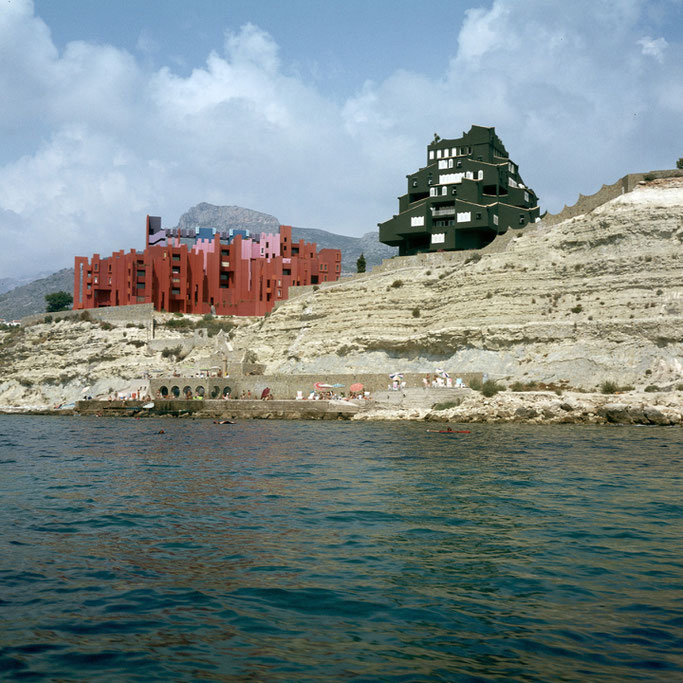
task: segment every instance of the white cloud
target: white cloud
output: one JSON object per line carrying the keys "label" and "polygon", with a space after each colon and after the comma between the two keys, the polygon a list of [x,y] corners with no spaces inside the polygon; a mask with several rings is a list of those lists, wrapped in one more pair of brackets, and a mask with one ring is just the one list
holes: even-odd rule
{"label": "white cloud", "polygon": [[0,278],[71,265],[73,256],[142,246],[145,213],[160,214],[169,227],[185,209],[201,201],[241,205],[274,214],[287,223],[361,235],[397,211],[396,196],[405,191],[405,175],[427,162],[425,148],[434,133],[455,138],[472,123],[495,126],[526,180],[540,194],[543,206],[555,210],[625,173],[670,165],[679,152],[670,148],[671,139],[683,139],[680,87],[682,80],[681,44],[641,36],[657,32],[643,25],[644,0],[621,0],[605,5],[588,1],[553,6],[542,0],[495,0],[488,8],[470,9],[453,45],[453,57],[430,74],[396,71],[380,82],[365,82],[354,96],[340,103],[322,95],[316,83],[288,71],[274,37],[251,24],[225,34],[224,51],[208,53],[206,64],[184,76],[166,67],[155,72],[122,49],[78,41],[57,50],[44,23],[33,14],[31,2],[12,2],[0,15],[0,89],[8,95],[0,110],[0,132],[10,143],[0,150],[0,231],[5,247],[0,254]]}
{"label": "white cloud", "polygon": [[645,55],[654,57],[658,62],[663,63],[664,59],[664,52],[669,43],[662,37],[654,39],[649,36],[646,36],[636,42],[642,47],[642,54]]}

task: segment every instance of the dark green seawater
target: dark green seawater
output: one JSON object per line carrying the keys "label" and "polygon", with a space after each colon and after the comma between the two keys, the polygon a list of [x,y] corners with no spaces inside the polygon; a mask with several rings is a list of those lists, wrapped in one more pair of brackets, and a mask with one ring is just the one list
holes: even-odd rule
{"label": "dark green seawater", "polygon": [[0,679],[78,681],[262,680],[267,681],[683,681],[683,512],[682,501],[683,430],[677,428],[472,426],[470,435],[427,434],[424,424],[253,421],[231,426],[192,421],[0,416]]}

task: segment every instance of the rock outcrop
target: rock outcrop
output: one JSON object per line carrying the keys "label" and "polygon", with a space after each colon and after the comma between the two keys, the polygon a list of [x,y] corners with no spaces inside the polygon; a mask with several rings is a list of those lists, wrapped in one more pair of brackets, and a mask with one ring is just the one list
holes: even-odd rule
{"label": "rock outcrop", "polygon": [[280,305],[268,318],[242,330],[234,342],[253,351],[270,372],[297,373],[371,371],[433,371],[435,364],[457,372],[480,371],[506,381],[535,379],[547,382],[566,380],[570,385],[591,388],[607,379],[622,384],[672,384],[683,380],[683,178],[650,182],[586,214],[548,228],[539,223],[515,234],[513,230],[482,252],[438,254],[394,259],[388,267],[325,286]]}

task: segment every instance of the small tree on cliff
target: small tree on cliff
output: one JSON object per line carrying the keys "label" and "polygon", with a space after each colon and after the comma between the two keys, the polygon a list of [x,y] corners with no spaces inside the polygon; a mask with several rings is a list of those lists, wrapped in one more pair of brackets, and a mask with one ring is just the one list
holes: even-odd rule
{"label": "small tree on cliff", "polygon": [[73,302],[73,298],[72,295],[64,291],[60,291],[45,295],[46,307],[46,312],[53,312],[69,310]]}
{"label": "small tree on cliff", "polygon": [[366,261],[363,253],[361,253],[361,254],[357,260],[356,264],[357,268],[357,273],[364,273],[366,270]]}
{"label": "small tree on cliff", "polygon": [[682,157],[677,160],[676,165],[677,169],[683,169],[683,157]]}

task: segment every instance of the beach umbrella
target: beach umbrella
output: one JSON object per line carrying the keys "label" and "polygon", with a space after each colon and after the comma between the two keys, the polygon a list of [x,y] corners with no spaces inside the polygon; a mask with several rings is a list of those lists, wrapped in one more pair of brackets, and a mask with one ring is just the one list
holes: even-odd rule
{"label": "beach umbrella", "polygon": [[450,377],[449,373],[448,373],[443,369],[439,368],[435,368],[435,372],[443,378],[445,379]]}
{"label": "beach umbrella", "polygon": [[319,382],[314,383],[314,388],[318,390],[325,389],[333,388],[333,385]]}
{"label": "beach umbrella", "polygon": [[267,397],[270,393],[270,389],[271,388],[267,387],[262,391],[261,395],[261,399],[263,399]]}
{"label": "beach umbrella", "polygon": [[355,383],[350,385],[349,390],[354,393],[357,392],[363,391],[363,387],[364,388],[362,383]]}
{"label": "beach umbrella", "polygon": [[346,385],[344,385],[340,383],[335,383],[331,385],[334,388],[342,388]]}
{"label": "beach umbrella", "polygon": [[402,380],[404,376],[404,374],[400,372],[394,372],[396,373],[392,373],[388,376],[393,380]]}

